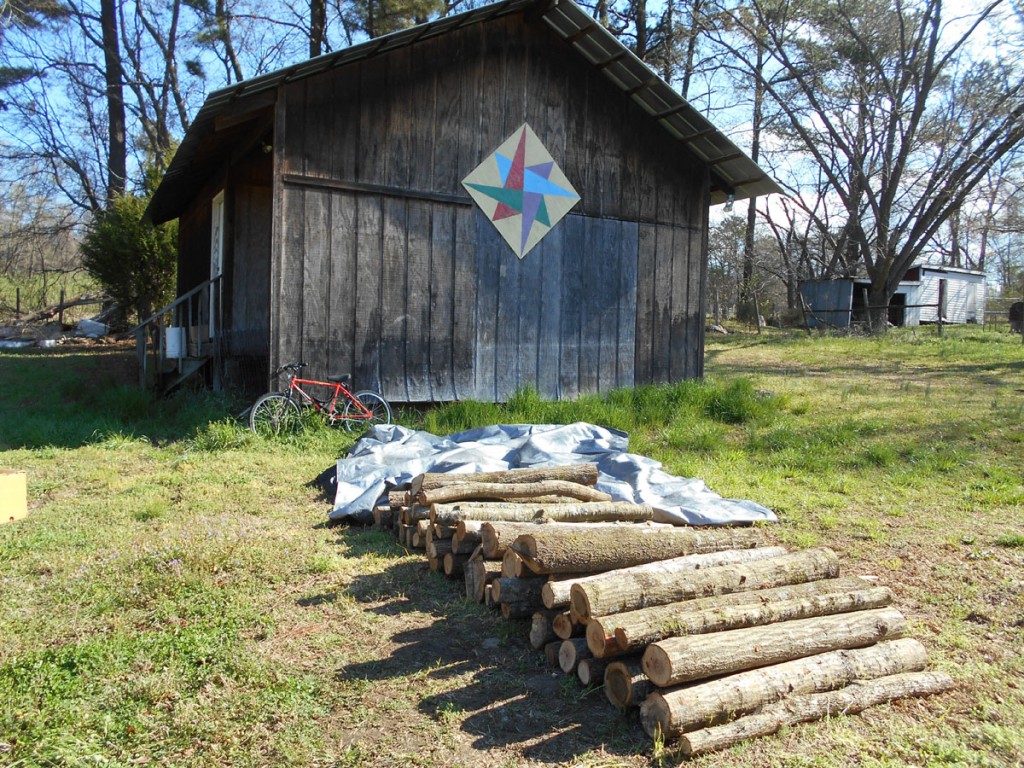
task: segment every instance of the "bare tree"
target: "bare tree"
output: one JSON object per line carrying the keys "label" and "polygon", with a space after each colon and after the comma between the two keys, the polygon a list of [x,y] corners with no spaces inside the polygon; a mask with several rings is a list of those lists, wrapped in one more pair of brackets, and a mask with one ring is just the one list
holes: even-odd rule
{"label": "bare tree", "polygon": [[1024,141],[1024,81],[1019,63],[990,49],[981,59],[973,42],[1007,3],[995,0],[953,26],[945,23],[941,0],[909,6],[901,0],[830,0],[816,5],[797,0],[754,0],[743,5],[751,12],[729,9],[732,24],[749,38],[762,35],[771,57],[763,68],[746,47],[723,41],[730,54],[756,78],[787,122],[786,134],[817,162],[847,220],[840,237],[863,265],[871,284],[869,292],[873,325],[884,328],[885,309],[907,269],[924,253],[938,233],[987,176],[989,170]]}

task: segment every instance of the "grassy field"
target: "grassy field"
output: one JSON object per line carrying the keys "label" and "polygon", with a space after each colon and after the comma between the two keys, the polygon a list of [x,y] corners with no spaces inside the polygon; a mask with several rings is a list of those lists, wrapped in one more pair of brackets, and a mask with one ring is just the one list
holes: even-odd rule
{"label": "grassy field", "polygon": [[[102,347],[0,354],[0,465],[28,471],[30,517],[0,528],[0,766],[256,766],[525,765],[638,766],[675,763],[670,753],[653,748],[634,716],[611,712],[602,694],[552,674],[526,643],[526,629],[461,600],[461,586],[426,572],[420,560],[377,531],[325,526],[329,504],[308,483],[350,447],[349,435],[320,428],[288,441],[259,441],[234,421],[241,404],[192,392],[159,402],[122,385],[133,380],[130,354],[124,349]],[[570,404],[545,404],[526,393],[505,407],[466,403],[402,416],[403,422],[442,433],[490,422],[587,420],[629,430],[632,450],[656,457],[673,473],[703,477],[718,493],[767,503],[781,519],[765,535],[789,546],[827,545],[839,551],[848,573],[873,574],[890,587],[936,667],[955,676],[959,690],[930,700],[904,702],[801,727],[693,762],[694,766],[1004,766],[1024,761],[1024,350],[1018,336],[948,328],[944,339],[929,331],[894,333],[884,339],[768,334],[708,338],[706,383],[623,392]]]}

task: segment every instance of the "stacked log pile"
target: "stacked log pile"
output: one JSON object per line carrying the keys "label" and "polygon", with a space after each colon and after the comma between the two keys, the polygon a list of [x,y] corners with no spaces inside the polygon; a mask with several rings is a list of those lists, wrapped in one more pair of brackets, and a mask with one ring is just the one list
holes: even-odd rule
{"label": "stacked log pile", "polygon": [[585,685],[603,685],[609,703],[621,709],[638,707],[643,728],[654,738],[677,743],[681,754],[692,756],[728,747],[739,741],[838,713],[855,713],[875,704],[948,690],[954,683],[945,674],[926,672],[926,652],[917,640],[902,637],[906,619],[892,606],[893,592],[866,579],[841,575],[838,555],[824,547],[794,552],[766,545],[760,529],[749,527],[688,527],[655,523],[653,508],[615,501],[594,488],[598,472],[592,464],[463,475],[423,474],[405,492],[392,492],[374,517],[380,527],[393,529],[403,545],[424,551],[430,569],[464,581],[467,599],[499,610],[505,618],[529,620],[529,643],[555,665]]}

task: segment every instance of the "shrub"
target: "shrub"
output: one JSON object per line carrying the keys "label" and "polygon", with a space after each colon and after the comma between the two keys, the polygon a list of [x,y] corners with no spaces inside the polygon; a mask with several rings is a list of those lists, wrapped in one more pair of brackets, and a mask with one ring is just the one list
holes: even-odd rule
{"label": "shrub", "polygon": [[124,195],[114,199],[106,210],[98,213],[89,227],[81,247],[83,265],[92,277],[101,283],[121,309],[126,319],[133,314],[139,322],[168,302],[173,296],[177,251],[177,225],[154,226],[142,220],[148,201],[144,196]]}

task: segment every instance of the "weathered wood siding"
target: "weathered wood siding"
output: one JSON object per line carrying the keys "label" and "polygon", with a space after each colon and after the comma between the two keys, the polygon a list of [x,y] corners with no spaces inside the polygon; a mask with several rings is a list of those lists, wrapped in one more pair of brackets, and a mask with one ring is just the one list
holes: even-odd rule
{"label": "weathered wood siding", "polygon": [[[394,401],[503,400],[520,386],[535,386],[544,396],[562,398],[634,384],[699,376],[702,372],[708,171],[601,75],[542,26],[529,27],[518,17],[508,17],[460,30],[285,86],[279,94],[277,203],[281,225],[274,238],[277,268],[272,287],[272,364],[303,358],[314,375],[351,370],[360,386],[376,387]],[[460,180],[522,123],[528,121],[582,196],[580,204],[520,261],[461,187]]]}

